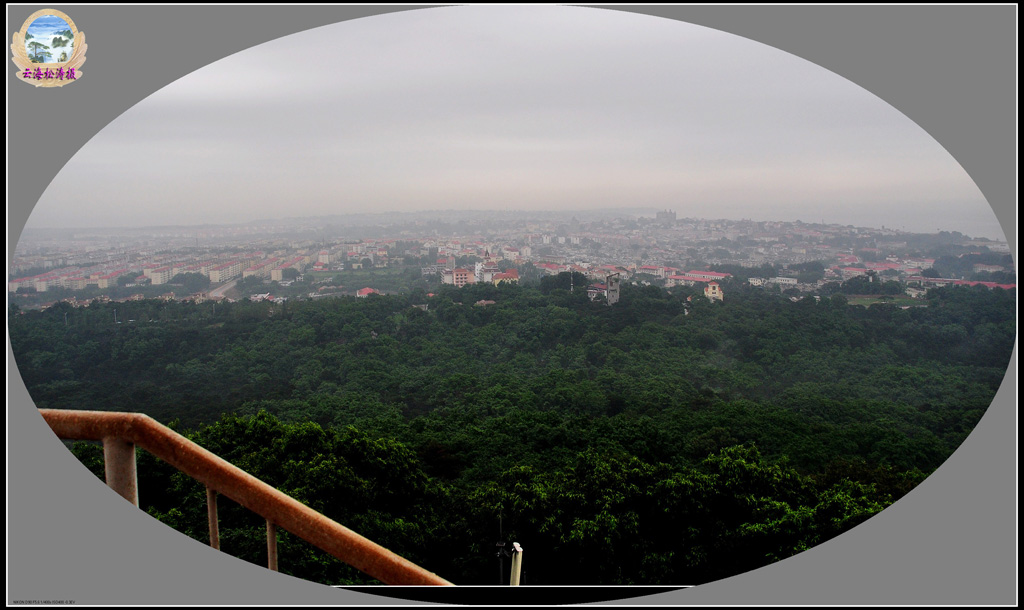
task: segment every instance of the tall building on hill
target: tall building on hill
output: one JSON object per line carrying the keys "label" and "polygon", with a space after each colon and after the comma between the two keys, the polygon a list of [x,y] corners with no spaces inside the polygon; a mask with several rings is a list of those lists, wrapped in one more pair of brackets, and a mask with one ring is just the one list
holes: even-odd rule
{"label": "tall building on hill", "polygon": [[606,301],[609,306],[613,305],[618,302],[619,298],[620,286],[621,278],[619,273],[607,275],[605,284],[606,286]]}
{"label": "tall building on hill", "polygon": [[467,284],[475,283],[475,276],[473,272],[466,269],[458,268],[456,269],[444,269],[442,273],[442,283],[447,284],[454,285],[457,287],[461,287]]}

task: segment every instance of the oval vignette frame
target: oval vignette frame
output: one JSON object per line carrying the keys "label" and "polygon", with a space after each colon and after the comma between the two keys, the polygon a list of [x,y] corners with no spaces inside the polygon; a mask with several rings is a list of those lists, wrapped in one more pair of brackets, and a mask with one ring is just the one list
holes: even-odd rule
{"label": "oval vignette frame", "polygon": [[[111,559],[116,564],[124,563],[124,566],[130,573],[131,569],[131,561],[119,562],[117,555],[106,559]],[[692,591],[685,597],[678,596],[678,599],[688,601],[696,601],[699,596],[696,597],[691,594],[699,593],[696,591]],[[59,480],[63,480],[65,478],[69,479],[80,475],[82,473],[75,471],[71,471],[73,472],[61,473],[63,475],[68,475],[65,477],[62,476]],[[14,388],[15,393],[14,397],[17,403],[24,399],[20,395],[16,393],[22,389],[20,388]],[[985,424],[987,420],[991,420],[990,414],[986,412],[986,415],[979,424],[979,428]],[[942,472],[942,470],[947,468],[947,464],[945,464],[931,477],[929,477],[929,482],[935,477]],[[963,445],[960,450],[953,454],[947,461],[953,461],[957,459],[958,454],[962,453]],[[267,597],[260,597],[260,594],[256,594],[254,597],[254,601],[258,603],[262,601],[266,601]],[[976,178],[972,172],[972,179],[974,179],[979,183],[979,187],[988,188],[987,184],[983,184],[980,182],[980,178]],[[1004,398],[999,395],[1002,394],[1002,387],[999,394],[997,392],[996,398],[993,402],[992,406],[996,406],[996,403],[1002,398]],[[1011,236],[1008,232],[1006,227],[1004,224],[1004,232],[1007,232],[1007,238],[1010,240],[1011,244],[1015,244],[1015,239],[1011,238]],[[977,428],[973,434],[965,441],[965,445],[971,443],[977,432]],[[708,585],[702,585],[701,589],[705,589],[714,586],[718,588],[722,588],[716,586],[720,583],[712,583]],[[747,577],[751,574],[750,573],[736,577],[734,577],[726,580],[731,581],[735,579],[742,579]],[[752,596],[751,599],[758,595],[757,591],[752,589],[748,591],[748,595]],[[1011,360],[1011,365],[1010,372],[1013,373],[1013,366],[1015,363],[1016,353],[1015,349],[1013,358]],[[10,163],[12,163],[12,170],[18,170],[18,164],[17,166],[18,159],[16,159]],[[10,422],[15,422],[18,418],[9,411],[9,418]],[[19,177],[22,179],[24,179],[21,173],[17,171],[12,171],[10,175]],[[109,593],[109,590],[105,591],[98,589],[92,594],[95,595],[98,593],[101,595]],[[789,585],[792,586],[796,585],[799,582],[799,578],[793,578]],[[304,587],[308,589],[309,583],[305,583],[301,581],[297,581],[297,584]],[[45,524],[38,523],[34,525],[36,529],[41,528],[46,528]],[[16,375],[12,375],[15,379],[15,385],[22,385]],[[18,131],[12,130],[11,138],[18,136]],[[11,188],[11,198],[14,199],[14,195],[16,192],[13,187],[8,187]],[[101,524],[102,527],[102,515],[90,515],[91,518],[94,517],[100,518]],[[713,24],[707,23],[702,23],[702,25],[706,25],[710,27],[717,27]],[[23,114],[19,114],[19,119],[29,114],[27,111]],[[16,233],[20,228],[15,221],[13,224],[17,227],[15,229]],[[776,46],[776,48],[783,48],[768,42],[764,43],[772,46]],[[61,167],[57,164],[54,168],[54,173]],[[729,583],[725,581],[719,581],[723,583],[728,589]],[[12,110],[15,110],[15,102],[12,102],[11,105]],[[810,56],[809,55],[808,59],[815,62],[814,57]],[[9,540],[9,544],[13,546],[14,543],[13,540]],[[129,553],[122,556],[126,557],[130,557],[132,555]],[[769,568],[781,565],[779,564],[773,564],[773,566],[769,566]],[[767,568],[763,568],[757,572],[759,572],[769,569]],[[992,201],[993,197],[989,194],[989,200]],[[381,7],[381,11],[386,11],[385,7]],[[957,545],[951,545],[951,548],[955,549]],[[952,579],[954,575],[950,574],[948,578]],[[665,596],[661,596],[658,599],[659,602]],[[84,12],[84,7],[79,7],[82,12]],[[279,583],[275,582],[274,586],[285,583]],[[245,10],[244,8],[240,9],[235,9],[232,7],[233,10]],[[861,535],[860,528],[858,530],[858,535]],[[762,594],[767,592],[762,589],[761,592]],[[682,16],[678,20],[685,20]],[[17,441],[18,439],[17,437],[11,440]],[[25,579],[31,582],[31,578],[27,578]],[[797,557],[802,557],[806,554],[802,554]],[[958,158],[957,160],[963,164],[963,162]],[[40,439],[36,439],[38,443],[41,442]],[[19,499],[15,498],[12,502],[14,502]],[[918,490],[915,490],[914,494],[917,494]],[[872,519],[871,522],[873,523],[876,519]],[[858,587],[865,586],[867,585],[858,585]],[[17,442],[11,444],[13,445],[17,445]],[[9,241],[9,243],[13,244],[13,241]],[[1009,385],[1004,382],[1004,386]],[[43,540],[47,539],[44,535]],[[728,598],[729,594],[724,596]],[[699,23],[699,21],[695,21],[695,23]],[[963,564],[968,566],[971,564]],[[305,595],[305,593],[301,593],[301,595]],[[274,598],[274,595],[269,596]],[[9,485],[11,480],[9,479]],[[924,559],[928,559],[926,556]],[[727,29],[726,31],[731,31]],[[87,502],[89,500],[87,497]],[[25,578],[23,575],[22,578]],[[912,120],[914,120],[912,116]],[[9,371],[11,370],[9,367]],[[908,499],[910,498],[908,495]],[[132,545],[128,545],[129,547]],[[273,579],[276,581],[277,579]]]}

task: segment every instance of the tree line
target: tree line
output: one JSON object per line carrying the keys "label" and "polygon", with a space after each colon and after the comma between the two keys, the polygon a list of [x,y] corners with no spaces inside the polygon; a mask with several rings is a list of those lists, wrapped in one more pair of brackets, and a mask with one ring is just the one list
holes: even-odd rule
{"label": "tree line", "polygon": [[[710,303],[695,289],[623,285],[620,302],[612,307],[589,301],[585,284],[557,276],[536,287],[480,284],[437,291],[305,302],[193,304],[150,300],[72,308],[61,303],[41,312],[10,311],[8,323],[18,367],[38,407],[140,411],[172,425],[208,449],[355,530],[455,582],[490,584],[499,519],[506,534],[538,550],[523,581],[532,584],[693,584],[728,576],[797,553],[856,525],[908,492],[952,453],[982,416],[1005,374],[1015,335],[1015,291],[954,287],[931,290],[922,307],[850,306],[843,294],[794,302],[780,295],[729,285],[725,303]],[[200,540],[206,536],[203,489],[151,458],[140,457],[140,496],[152,515]],[[282,570],[332,585],[363,581],[362,576],[286,537],[282,540]],[[225,550],[262,564],[261,521],[227,507],[222,524]],[[80,444],[79,457],[95,468],[98,449]]]}

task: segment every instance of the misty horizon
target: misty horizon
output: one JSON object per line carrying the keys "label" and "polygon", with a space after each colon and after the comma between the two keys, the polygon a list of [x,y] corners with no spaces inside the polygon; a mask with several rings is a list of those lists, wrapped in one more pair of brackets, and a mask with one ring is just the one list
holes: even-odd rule
{"label": "misty horizon", "polygon": [[[488,210],[530,213],[557,210],[584,214],[603,209],[674,209],[680,217],[792,221],[890,228],[910,232],[958,231],[971,236],[1005,239],[993,212],[967,174],[927,133],[882,100],[849,81],[800,58],[738,36],[672,20],[609,10],[568,7],[434,7],[331,24],[262,44],[211,64],[160,90],[113,121],[74,156],[44,192],[26,228],[92,228],[217,225],[348,214]],[[331,57],[330,78],[297,70],[295,57]]]}
{"label": "misty horizon", "polygon": [[[877,230],[883,229],[915,234],[935,234],[941,232],[958,232],[974,239],[986,239],[1002,242],[1007,241],[999,226],[980,220],[971,221],[958,225],[944,222],[948,226],[926,229],[935,219],[926,220],[910,219],[916,226],[884,224],[868,222],[847,222],[826,218],[815,219],[806,214],[801,218],[706,216],[687,214],[676,208],[639,207],[635,208],[605,208],[589,210],[570,210],[459,209],[394,212],[357,212],[300,216],[287,216],[256,218],[234,221],[185,224],[116,225],[96,224],[73,226],[26,226],[23,233],[58,231],[104,230],[117,231],[203,229],[238,226],[301,223],[316,220],[328,220],[350,227],[390,225],[413,220],[417,222],[446,221],[450,217],[487,215],[521,216],[525,219],[558,218],[566,220],[575,215],[582,215],[578,219],[583,222],[598,220],[637,218],[654,218],[658,211],[670,210],[676,213],[679,220],[772,223],[791,223],[798,222],[809,225],[846,226]],[[345,222],[360,219],[355,222]]]}

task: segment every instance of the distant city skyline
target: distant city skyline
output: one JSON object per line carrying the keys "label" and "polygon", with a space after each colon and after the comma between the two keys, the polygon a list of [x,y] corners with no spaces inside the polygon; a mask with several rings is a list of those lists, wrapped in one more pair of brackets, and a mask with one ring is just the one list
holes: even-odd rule
{"label": "distant city skyline", "polygon": [[[47,188],[28,221],[27,228],[224,224],[251,220],[352,213],[451,210],[585,211],[597,208],[670,208],[683,217],[821,222],[922,232],[959,231],[970,236],[1005,239],[994,214],[966,172],[927,133],[879,98],[843,78],[795,56],[734,35],[671,20],[604,9],[521,7],[439,7],[342,22],[275,40],[220,60],[177,81],[127,111],[82,148]],[[329,74],[305,73],[295,57],[331,57]]]}
{"label": "distant city skyline", "polygon": [[[125,233],[149,230],[206,230],[253,225],[300,224],[304,222],[327,220],[340,223],[340,227],[360,227],[375,219],[371,224],[376,225],[378,220],[387,220],[386,225],[398,222],[426,222],[434,220],[450,222],[462,216],[468,219],[476,219],[476,215],[491,214],[504,218],[521,213],[526,218],[535,218],[537,214],[564,216],[567,222],[570,215],[575,216],[582,222],[631,217],[653,219],[659,211],[668,210],[675,212],[679,220],[773,223],[801,222],[808,225],[851,226],[875,230],[892,230],[906,233],[933,234],[940,231],[961,233],[972,238],[996,240],[1005,243],[1006,239],[998,225],[993,226],[984,219],[965,218],[963,223],[955,227],[926,228],[935,220],[912,218],[906,219],[922,228],[918,229],[899,224],[880,224],[867,217],[867,222],[841,221],[834,218],[812,218],[806,214],[798,218],[734,216],[711,214],[703,216],[683,213],[682,208],[604,208],[584,210],[534,210],[482,209],[414,210],[399,212],[357,212],[303,216],[286,216],[259,218],[242,218],[231,221],[216,222],[121,225],[38,226],[28,225],[25,230],[29,236],[35,232],[94,231],[117,233],[121,231]],[[360,219],[354,223],[349,219]],[[979,230],[968,230],[971,226]]]}

